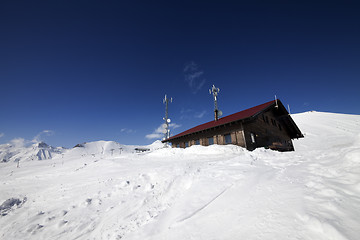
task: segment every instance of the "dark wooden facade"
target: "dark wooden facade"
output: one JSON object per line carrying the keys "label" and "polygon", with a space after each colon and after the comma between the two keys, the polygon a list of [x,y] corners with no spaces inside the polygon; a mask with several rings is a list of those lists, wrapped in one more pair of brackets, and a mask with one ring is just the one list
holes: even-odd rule
{"label": "dark wooden facade", "polygon": [[218,145],[231,144],[238,145],[244,147],[249,150],[253,150],[259,147],[263,147],[281,151],[294,151],[292,139],[304,137],[301,132],[283,105],[279,100],[266,103],[222,118],[217,121],[213,121],[200,125],[162,141],[165,142],[171,142],[173,147],[179,147],[184,148],[193,145],[200,145],[207,146],[213,144],[220,144]]}

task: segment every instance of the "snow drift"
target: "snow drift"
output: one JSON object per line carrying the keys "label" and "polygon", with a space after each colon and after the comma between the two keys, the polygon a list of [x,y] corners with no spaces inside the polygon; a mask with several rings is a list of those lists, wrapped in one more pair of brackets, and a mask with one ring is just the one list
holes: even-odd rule
{"label": "snow drift", "polygon": [[[1,145],[0,150],[3,161],[0,165],[0,209],[4,214],[0,218],[0,239],[233,239],[357,239],[360,228],[360,116],[315,112],[291,115],[306,137],[294,142],[295,152],[282,153],[261,149],[250,152],[240,147],[231,145],[221,146],[215,145],[207,147],[195,146],[185,149],[164,148],[160,141],[148,146],[150,152],[136,153],[133,146],[103,141],[87,143],[72,149],[51,150],[51,159],[44,161],[28,161],[44,147],[17,148]],[[16,160],[22,162],[20,168],[16,168]]]}

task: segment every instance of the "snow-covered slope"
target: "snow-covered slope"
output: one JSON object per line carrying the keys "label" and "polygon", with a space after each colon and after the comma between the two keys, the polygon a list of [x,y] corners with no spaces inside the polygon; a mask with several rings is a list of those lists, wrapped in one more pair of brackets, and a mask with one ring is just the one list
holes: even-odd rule
{"label": "snow-covered slope", "polygon": [[[134,147],[103,141],[84,144],[80,147],[63,151],[51,160],[43,161],[21,161],[20,168],[16,168],[15,156],[0,164],[0,239],[192,239],[357,239],[360,229],[360,116],[315,112],[291,115],[306,137],[294,142],[296,151],[284,153],[261,149],[250,152],[234,145],[220,146],[214,145],[209,147],[195,146],[185,149],[164,148],[159,141],[147,147],[152,150],[144,153],[135,153]],[[17,156],[27,158],[27,153]]]}

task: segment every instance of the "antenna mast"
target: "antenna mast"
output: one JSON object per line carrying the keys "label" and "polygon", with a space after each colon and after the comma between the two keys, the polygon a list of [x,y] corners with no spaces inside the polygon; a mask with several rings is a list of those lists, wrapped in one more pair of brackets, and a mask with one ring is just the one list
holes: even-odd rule
{"label": "antenna mast", "polygon": [[276,106],[274,107],[278,108],[278,104],[276,94],[275,96],[275,100]]}
{"label": "antenna mast", "polygon": [[219,120],[218,119],[222,114],[222,113],[218,108],[217,100],[217,96],[220,90],[219,88],[216,88],[213,84],[212,89],[209,89],[209,93],[213,95],[214,99],[214,107],[215,121]]}
{"label": "antenna mast", "polygon": [[288,110],[289,116],[291,114],[290,109],[289,103],[288,105]]}
{"label": "antenna mast", "polygon": [[163,130],[164,136],[164,140],[170,137],[170,132],[169,125],[171,121],[168,117],[168,106],[169,102],[172,103],[172,98],[168,99],[166,93],[165,96],[163,100],[163,102],[165,105],[165,117],[163,119],[165,122],[163,126],[164,126],[164,132]]}

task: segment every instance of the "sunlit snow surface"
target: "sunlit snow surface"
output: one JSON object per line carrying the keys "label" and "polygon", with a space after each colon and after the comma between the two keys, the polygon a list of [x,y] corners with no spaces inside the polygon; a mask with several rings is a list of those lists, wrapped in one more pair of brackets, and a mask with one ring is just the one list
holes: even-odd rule
{"label": "sunlit snow surface", "polygon": [[[291,115],[306,137],[294,141],[296,151],[284,153],[261,149],[250,152],[234,145],[220,146],[214,145],[209,147],[195,146],[185,149],[163,148],[159,141],[147,147],[150,151],[136,154],[133,146],[125,146],[115,142],[92,142],[73,149],[52,148],[46,152],[43,146],[14,147],[0,145],[0,155],[8,160],[0,163],[0,239],[179,239],[222,239],[307,239],[311,240],[348,239],[359,239],[360,225],[360,116],[314,112]],[[36,158],[39,150],[43,160]]]}

